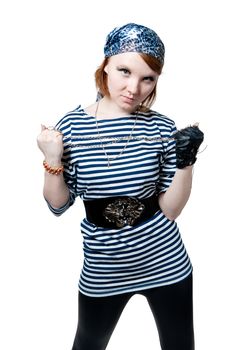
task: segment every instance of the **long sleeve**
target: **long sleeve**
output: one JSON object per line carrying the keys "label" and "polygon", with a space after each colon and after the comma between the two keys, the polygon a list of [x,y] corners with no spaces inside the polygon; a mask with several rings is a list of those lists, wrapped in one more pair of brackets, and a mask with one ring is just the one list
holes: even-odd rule
{"label": "long sleeve", "polygon": [[67,202],[63,206],[59,208],[55,208],[46,200],[49,208],[55,216],[59,216],[65,212],[69,207],[73,205],[78,194],[76,189],[77,187],[77,171],[75,163],[72,163],[72,147],[71,138],[72,140],[71,131],[71,123],[68,114],[57,123],[56,128],[62,132],[63,136],[63,140],[64,150],[62,158],[62,163],[64,166],[64,173],[63,171],[64,180],[69,190],[69,198]]}
{"label": "long sleeve", "polygon": [[176,172],[176,157],[175,144],[175,140],[172,139],[172,136],[176,130],[176,128],[174,124],[173,123],[169,136],[170,140],[164,144],[164,152],[161,158],[160,171],[159,179],[157,183],[157,193],[159,194],[166,191],[171,184],[174,176]]}

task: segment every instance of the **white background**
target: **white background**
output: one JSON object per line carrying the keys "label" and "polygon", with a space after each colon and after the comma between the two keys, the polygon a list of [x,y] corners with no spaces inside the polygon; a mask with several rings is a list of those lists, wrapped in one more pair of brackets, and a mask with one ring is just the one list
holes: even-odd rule
{"label": "white background", "polygon": [[[20,349],[27,350],[71,350],[77,322],[77,285],[82,262],[82,238],[78,227],[84,214],[80,199],[60,218],[54,217],[47,208],[42,196],[43,177],[42,156],[36,145],[36,138],[40,130],[40,124],[53,125],[67,112],[74,109],[80,102],[84,107],[95,100],[94,71],[102,61],[105,36],[115,27],[130,22],[140,23],[153,28],[160,36],[166,45],[166,58],[164,70],[158,85],[158,96],[154,109],[174,119],[179,129],[197,121],[205,133],[204,152],[199,155],[195,168],[192,197],[178,220],[183,239],[194,266],[194,299],[196,346],[198,350],[232,349],[232,240],[232,146],[231,142],[232,126],[232,19],[229,1],[182,0],[160,1],[121,1],[28,0],[14,1],[9,0],[0,6],[1,56],[0,74],[1,94],[1,191],[0,294],[0,348],[4,350]],[[108,350],[129,349],[159,349],[158,336],[151,313],[145,299],[136,295],[126,307],[108,346]]]}

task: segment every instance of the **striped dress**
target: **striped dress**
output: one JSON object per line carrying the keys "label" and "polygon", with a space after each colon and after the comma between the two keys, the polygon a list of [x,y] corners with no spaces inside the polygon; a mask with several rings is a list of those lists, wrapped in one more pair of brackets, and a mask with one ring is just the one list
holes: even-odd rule
{"label": "striped dress", "polygon": [[[134,114],[117,118],[98,120],[99,135],[96,126],[96,118],[87,114],[80,105],[74,111],[68,113],[58,122],[57,127],[63,134],[64,149],[63,160],[65,170],[64,177],[70,191],[69,201],[61,208],[55,209],[48,203],[50,210],[56,215],[60,215],[73,204],[77,196],[84,200],[90,200],[107,197],[118,196],[132,196],[141,199],[151,196],[155,191],[159,194],[168,188],[176,171],[175,140],[169,140],[176,129],[172,120],[154,111],[142,112],[138,115]],[[184,246],[176,223],[167,219],[160,209],[149,219],[133,227],[129,225],[119,229],[113,229],[98,227],[84,218],[81,223],[81,230],[83,237],[84,262],[79,281],[79,289],[83,294],[94,297],[108,296],[162,286],[178,282],[188,276],[192,270],[192,266]],[[122,154],[112,161],[109,168],[102,144],[110,158],[119,154],[125,145],[135,122],[137,118],[133,134]]]}

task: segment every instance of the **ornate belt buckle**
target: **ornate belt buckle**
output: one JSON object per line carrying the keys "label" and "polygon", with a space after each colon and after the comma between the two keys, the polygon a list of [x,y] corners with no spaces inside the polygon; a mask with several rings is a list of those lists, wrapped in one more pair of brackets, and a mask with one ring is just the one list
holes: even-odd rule
{"label": "ornate belt buckle", "polygon": [[132,226],[134,224],[135,220],[139,218],[145,208],[145,205],[143,204],[137,199],[133,197],[120,197],[107,205],[103,212],[103,214],[106,220],[112,223],[115,223],[116,227],[120,228],[125,226],[128,225]]}

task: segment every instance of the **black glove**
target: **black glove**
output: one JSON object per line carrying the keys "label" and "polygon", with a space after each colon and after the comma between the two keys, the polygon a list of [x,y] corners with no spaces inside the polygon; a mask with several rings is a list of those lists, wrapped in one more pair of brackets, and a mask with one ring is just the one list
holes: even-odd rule
{"label": "black glove", "polygon": [[176,141],[176,162],[177,168],[181,169],[187,166],[194,164],[197,158],[196,157],[199,148],[204,139],[204,133],[198,128],[200,127],[193,125],[195,126],[190,126],[185,128],[178,131],[174,134],[174,138]]}

